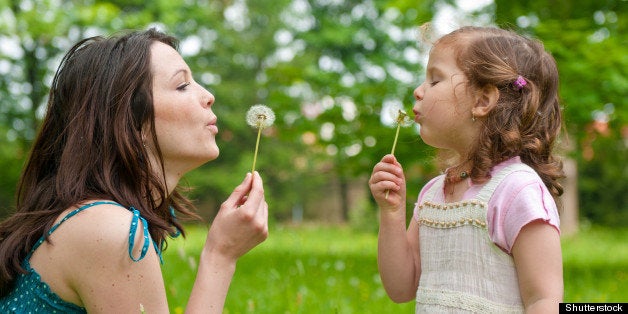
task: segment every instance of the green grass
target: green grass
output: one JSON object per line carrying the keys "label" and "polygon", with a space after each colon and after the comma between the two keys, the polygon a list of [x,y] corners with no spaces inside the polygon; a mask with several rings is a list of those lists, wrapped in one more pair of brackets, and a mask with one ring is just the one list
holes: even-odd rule
{"label": "green grass", "polygon": [[628,302],[628,229],[615,229],[585,228],[576,235],[562,238],[565,296],[565,301],[570,302]]}
{"label": "green grass", "polygon": [[[388,298],[381,284],[377,270],[377,239],[375,234],[357,232],[345,227],[313,226],[289,227],[281,226],[272,229],[268,240],[243,257],[239,262],[225,305],[225,313],[414,313],[414,303],[396,304]],[[578,235],[563,238],[565,302],[628,302],[628,246],[624,243],[628,236],[628,230],[611,230],[595,228],[581,231]],[[172,313],[182,313],[194,279],[198,254],[205,240],[206,228],[190,225],[187,239],[171,241],[165,255],[164,276]]]}

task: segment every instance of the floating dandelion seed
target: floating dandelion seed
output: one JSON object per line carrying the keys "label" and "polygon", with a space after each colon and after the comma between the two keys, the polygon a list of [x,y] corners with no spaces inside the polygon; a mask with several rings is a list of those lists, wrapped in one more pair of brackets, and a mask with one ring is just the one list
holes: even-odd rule
{"label": "floating dandelion seed", "polygon": [[258,129],[258,132],[255,150],[253,164],[251,173],[255,171],[255,168],[259,145],[261,134],[262,129],[269,127],[273,124],[275,119],[275,115],[273,111],[268,107],[264,105],[259,104],[251,107],[248,111],[246,116],[246,120],[249,125],[253,127]]}
{"label": "floating dandelion seed", "polygon": [[[394,140],[391,152],[394,155],[395,150],[398,138],[400,128],[403,126],[404,127],[410,126],[412,123],[412,121],[407,113],[401,109],[395,108],[397,112],[392,112],[392,116],[396,118],[394,119],[397,126]],[[388,190],[387,189],[385,198],[388,199],[388,196],[390,191]]]}

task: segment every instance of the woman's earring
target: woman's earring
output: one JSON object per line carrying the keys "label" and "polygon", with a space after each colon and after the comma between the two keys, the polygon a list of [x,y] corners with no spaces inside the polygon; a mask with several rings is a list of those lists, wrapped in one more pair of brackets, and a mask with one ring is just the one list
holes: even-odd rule
{"label": "woman's earring", "polygon": [[472,111],[472,121],[475,122],[476,120],[476,118],[474,114],[473,113]]}

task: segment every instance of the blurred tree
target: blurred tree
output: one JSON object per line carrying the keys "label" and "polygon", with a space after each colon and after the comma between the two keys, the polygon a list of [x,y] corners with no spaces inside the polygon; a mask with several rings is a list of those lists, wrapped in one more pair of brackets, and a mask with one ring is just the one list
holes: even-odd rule
{"label": "blurred tree", "polygon": [[[320,200],[316,192],[322,187],[336,186],[340,188],[342,216],[346,220],[348,208],[347,186],[351,177],[369,172],[375,158],[380,158],[389,148],[393,130],[380,122],[382,106],[386,102],[409,108],[412,88],[416,83],[420,66],[415,41],[417,20],[429,20],[429,10],[419,12],[406,3],[403,11],[383,2],[359,1],[334,2],[316,1],[155,1],[147,3],[135,1],[74,1],[57,8],[54,1],[7,1],[1,40],[15,46],[19,54],[2,53],[3,63],[12,68],[2,79],[2,108],[6,113],[0,138],[8,143],[2,147],[17,147],[26,152],[42,114],[49,82],[61,54],[74,42],[86,36],[111,34],[123,29],[157,26],[181,39],[181,51],[193,70],[197,79],[215,94],[217,101],[214,109],[219,117],[221,148],[221,158],[187,176],[189,185],[199,187],[191,192],[201,203],[215,209],[217,200],[223,199],[241,179],[251,165],[255,133],[243,122],[247,108],[256,103],[267,103],[279,116],[276,126],[268,130],[261,146],[259,168],[267,180],[278,218],[287,217],[293,207]],[[3,203],[8,204],[14,189],[17,167],[10,167]],[[416,142],[417,133],[402,134],[402,142]],[[398,155],[410,154],[412,150],[399,147]],[[26,157],[23,153],[13,159],[17,165]],[[11,161],[11,156],[4,155],[2,161]],[[30,106],[16,105],[29,102]]]}
{"label": "blurred tree", "polygon": [[[280,136],[282,140],[306,146],[293,155],[311,161],[301,174],[295,173],[295,179],[310,177],[316,174],[325,173],[329,184],[339,189],[341,214],[341,219],[346,221],[350,207],[348,190],[353,178],[369,174],[374,163],[390,150],[394,134],[393,126],[381,124],[388,114],[385,107],[396,106],[409,111],[413,103],[412,90],[416,86],[421,67],[417,43],[417,22],[429,20],[430,10],[420,11],[412,7],[407,7],[403,10],[381,1],[292,1],[291,5],[281,15],[286,26],[275,34],[282,46],[267,60],[273,64],[266,71],[269,99],[276,99],[280,110],[289,120],[281,127]],[[402,133],[401,142],[407,144],[399,146],[398,155],[410,164],[419,163],[424,155],[416,153],[418,136],[416,132],[408,131]]]}
{"label": "blurred tree", "polygon": [[[464,1],[412,0],[258,0],[254,1],[164,0],[151,1],[125,0],[106,1],[0,0],[0,177],[0,209],[10,207],[20,168],[43,112],[50,81],[62,53],[78,40],[87,36],[111,34],[121,30],[157,27],[181,39],[180,51],[194,72],[195,78],[216,96],[215,111],[219,118],[221,155],[219,159],[187,175],[186,179],[205,216],[209,217],[251,167],[256,132],[244,123],[245,113],[252,104],[264,103],[275,110],[278,118],[274,126],[264,132],[257,167],[267,182],[267,194],[275,219],[288,219],[293,208],[304,208],[306,217],[316,217],[328,207],[341,208],[339,219],[346,219],[351,205],[348,185],[364,181],[377,161],[390,151],[394,134],[389,115],[390,108],[401,107],[409,111],[413,103],[412,91],[422,80],[425,48],[419,41],[418,26],[435,18],[443,18],[446,9],[470,4]],[[604,192],[610,194],[607,206],[615,199],[623,200],[619,208],[625,208],[626,190],[625,145],[626,113],[625,109],[626,70],[625,6],[618,0],[573,2],[555,0],[548,11],[545,1],[535,0],[526,4],[497,0],[479,11],[465,11],[462,21],[488,23],[495,20],[499,25],[513,27],[542,39],[556,57],[560,68],[567,126],[575,144],[574,155],[578,160],[583,174],[581,192],[583,207],[597,210],[600,206],[589,204],[599,198],[591,182],[604,183]],[[422,183],[437,171],[429,160],[432,150],[421,143],[415,129],[403,129],[395,155],[404,165],[409,186],[408,203],[413,202]],[[592,115],[608,122],[609,135],[600,133],[593,125]],[[602,145],[613,145],[614,149],[600,151]],[[455,24],[445,16],[444,24]]]}
{"label": "blurred tree", "polygon": [[62,17],[63,7],[52,12],[36,3],[2,0],[0,4],[2,17],[0,24],[0,137],[2,145],[0,152],[0,175],[4,178],[0,186],[0,208],[12,203],[16,183],[22,163],[26,157],[30,143],[34,137],[40,115],[45,104],[47,91],[46,79],[50,79],[49,66],[49,60],[53,59],[62,48],[54,35],[70,26],[68,21]]}

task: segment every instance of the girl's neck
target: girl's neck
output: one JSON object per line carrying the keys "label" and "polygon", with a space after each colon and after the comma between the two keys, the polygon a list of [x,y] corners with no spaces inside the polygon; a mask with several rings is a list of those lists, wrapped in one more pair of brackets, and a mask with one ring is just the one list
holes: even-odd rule
{"label": "girl's neck", "polygon": [[445,172],[445,180],[443,188],[444,189],[445,199],[446,202],[453,202],[461,200],[464,193],[469,187],[468,181],[470,178],[471,168],[471,162],[468,160],[460,164],[449,168]]}

